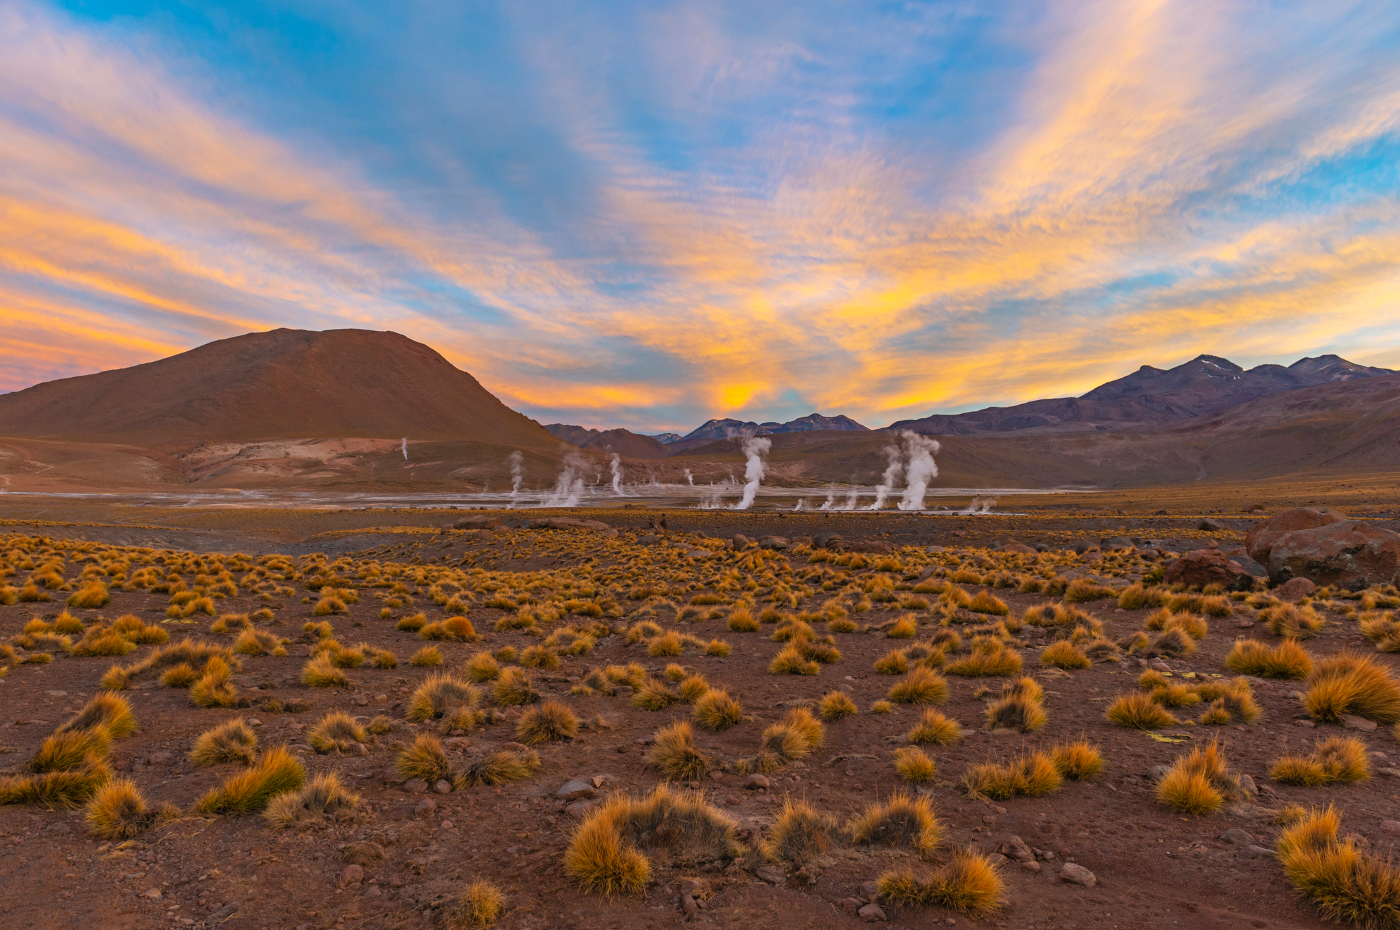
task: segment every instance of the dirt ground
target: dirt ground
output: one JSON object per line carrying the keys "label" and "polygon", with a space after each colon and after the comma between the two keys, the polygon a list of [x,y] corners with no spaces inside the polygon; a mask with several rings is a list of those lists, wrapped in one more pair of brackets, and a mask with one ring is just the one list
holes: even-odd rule
{"label": "dirt ground", "polygon": [[[1046,725],[1029,733],[986,728],[987,695],[1008,679],[947,676],[952,694],[938,709],[963,725],[964,739],[927,749],[938,776],[918,789],[899,778],[891,761],[922,709],[897,703],[888,714],[870,712],[898,679],[873,668],[880,656],[914,642],[886,637],[888,621],[913,612],[922,639],[940,627],[937,595],[923,608],[860,599],[863,584],[886,575],[902,600],[930,569],[1089,577],[1115,594],[1078,604],[1117,642],[1142,629],[1151,609],[1120,610],[1115,596],[1160,563],[1141,549],[1235,548],[1259,516],[1196,500],[1144,498],[1039,503],[1015,517],[699,513],[626,509],[569,513],[615,529],[527,529],[528,515],[508,515],[498,529],[440,530],[463,512],[140,509],[67,501],[0,503],[0,557],[17,587],[29,576],[17,547],[46,545],[62,554],[66,589],[50,590],[51,601],[0,606],[0,641],[12,641],[32,618],[56,619],[85,565],[199,554],[287,555],[299,574],[273,583],[234,569],[235,594],[217,599],[217,616],[273,612],[256,627],[287,639],[287,656],[242,656],[233,680],[247,707],[195,708],[187,691],[142,678],[125,691],[139,723],[134,735],[113,741],[108,761],[152,802],[176,805],[181,815],[122,843],[92,836],[81,809],[0,806],[0,926],[46,928],[409,928],[442,926],[442,902],[483,878],[505,893],[504,928],[756,927],[814,928],[860,924],[848,901],[883,872],[919,861],[912,851],[840,842],[813,862],[686,862],[652,851],[652,880],[642,896],[585,895],[563,870],[564,853],[589,801],[617,792],[647,793],[663,779],[645,760],[652,733],[692,713],[686,703],[648,712],[621,695],[573,693],[590,668],[638,663],[656,677],[673,661],[741,700],[745,722],[717,734],[696,727],[698,745],[714,764],[700,788],[754,846],[790,797],[845,820],[900,791],[929,795],[944,829],[933,863],[962,847],[993,854],[1013,835],[1040,852],[1036,872],[1012,860],[1000,865],[1004,904],[980,920],[940,908],[883,907],[890,927],[1292,928],[1324,926],[1315,908],[1292,891],[1277,860],[1223,835],[1236,828],[1271,848],[1283,806],[1337,804],[1346,828],[1384,857],[1400,799],[1400,746],[1389,728],[1355,731],[1311,723],[1295,695],[1303,682],[1249,679],[1263,714],[1255,723],[1183,724],[1147,733],[1110,724],[1103,711],[1149,667],[1170,670],[1173,682],[1228,676],[1223,659],[1239,634],[1276,644],[1245,600],[1234,600],[1188,657],[1146,659],[1131,654],[1069,673],[1038,663],[1046,635],[1029,624],[1007,636],[1045,692]],[[608,623],[592,650],[531,673],[538,698],[563,700],[586,725],[574,739],[540,745],[541,768],[526,780],[439,793],[394,774],[395,753],[421,731],[443,735],[455,765],[514,742],[521,707],[499,707],[496,720],[457,737],[405,718],[410,695],[429,674],[459,671],[476,652],[529,648],[557,626]],[[361,799],[351,813],[284,830],[257,816],[198,816],[192,805],[240,766],[194,767],[187,756],[198,734],[239,716],[254,728],[260,749],[286,744],[312,774],[334,771]],[[16,665],[0,682],[0,771],[18,770],[51,732],[92,698],[112,664],[132,665],[158,647],[144,644],[126,657],[76,657],[55,649],[52,663]],[[970,796],[960,783],[969,766],[1084,737],[1101,748],[1104,772],[1044,796],[995,801]],[[770,675],[774,625],[736,633],[725,619],[739,598],[761,607],[795,613],[843,604],[859,631],[832,633],[841,658],[813,675]],[[1205,816],[1181,816],[1157,801],[1150,770],[1213,738],[1260,793]],[[822,748],[769,774],[769,788],[752,788],[738,761],[755,757],[763,730],[794,707],[840,689],[852,697],[860,713],[826,725]],[[1269,779],[1272,761],[1342,732],[1367,743],[1373,776],[1349,786],[1290,788]],[[214,615],[168,618],[171,595],[110,582],[110,604],[66,611],[89,627],[130,613],[171,633],[230,645],[233,636],[210,633]],[[348,668],[349,688],[306,688],[299,677],[315,643],[302,624],[327,620],[341,645],[369,644],[396,653],[396,668]],[[531,632],[496,628],[515,609],[487,606],[486,582],[541,604],[573,592],[598,605],[603,616],[567,616]],[[310,727],[332,710],[393,722],[354,753],[319,755],[305,742]],[[1344,598],[1315,601],[1327,625],[1304,645],[1316,657],[1351,648],[1397,665],[1362,636]],[[411,667],[409,657],[428,643],[397,621],[420,611],[428,621],[466,615],[480,641],[435,643],[446,659],[439,668]],[[727,657],[689,649],[680,657],[653,656],[624,631],[643,620],[732,647]],[[360,600],[328,616],[311,615],[320,593],[307,587],[317,555]],[[1060,597],[957,581],[970,596],[986,591],[1005,602],[1011,619]],[[835,566],[799,540],[834,532],[865,567]],[[444,577],[475,582],[470,606],[447,611],[429,589]],[[1126,556],[1065,552],[1078,542],[1123,534],[1144,544]],[[721,547],[734,534],[787,537],[791,548],[761,556]],[[1392,500],[1339,501],[1395,529]],[[718,595],[710,619],[678,618],[677,611],[699,594]],[[1010,558],[989,549],[1007,536],[1050,551]],[[595,780],[594,799],[558,796],[572,779]],[[679,893],[699,886],[704,908],[687,917]],[[1066,881],[1065,862],[1093,872],[1092,887]],[[386,608],[397,582],[413,603]],[[889,555],[898,571],[871,564]],[[1209,515],[1221,528],[1198,529]]]}

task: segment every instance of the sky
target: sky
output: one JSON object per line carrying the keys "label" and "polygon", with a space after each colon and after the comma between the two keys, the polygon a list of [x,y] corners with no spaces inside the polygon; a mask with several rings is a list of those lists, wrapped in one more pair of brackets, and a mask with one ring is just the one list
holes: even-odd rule
{"label": "sky", "polygon": [[395,2],[0,2],[0,390],[157,359],[220,338],[277,327],[390,329],[431,345],[515,408],[543,422],[686,432],[710,416],[779,421],[817,411],[880,426],[899,419],[1080,393],[1146,364],[1168,368],[1205,352],[1248,366],[1332,352],[1361,363],[1400,368],[1400,3],[1387,2],[825,2]]}

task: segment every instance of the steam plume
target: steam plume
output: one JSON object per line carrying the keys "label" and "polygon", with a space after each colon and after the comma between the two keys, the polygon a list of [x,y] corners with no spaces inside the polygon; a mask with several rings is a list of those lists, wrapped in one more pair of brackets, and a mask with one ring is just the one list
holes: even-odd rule
{"label": "steam plume", "polygon": [[613,453],[611,458],[610,467],[612,478],[612,486],[614,493],[620,496],[624,493],[621,488],[622,472],[620,462],[620,455]]}
{"label": "steam plume", "polygon": [[743,450],[747,460],[745,472],[746,482],[741,500],[734,509],[747,510],[752,504],[765,472],[765,464],[763,458],[771,449],[771,440],[766,437],[749,437],[744,441]]}
{"label": "steam plume", "polygon": [[904,468],[901,458],[901,451],[897,444],[885,447],[888,463],[881,482],[876,489],[876,499],[867,509],[872,510],[881,510],[888,496],[898,484],[903,473]]}
{"label": "steam plume", "polygon": [[540,506],[549,507],[575,507],[584,491],[584,470],[590,467],[590,462],[585,458],[575,453],[570,453],[563,458],[562,467],[553,490]]}
{"label": "steam plume", "polygon": [[694,485],[693,476],[691,470],[687,467],[684,471],[684,475],[689,485],[693,487]]}
{"label": "steam plume", "polygon": [[401,441],[401,449],[404,461],[408,461],[408,457],[407,440],[405,436]]}
{"label": "steam plume", "polygon": [[510,493],[512,500],[512,507],[518,494],[523,478],[523,453],[517,449],[508,456],[508,463],[510,468],[512,480],[512,489]]}
{"label": "steam plume", "polygon": [[828,511],[832,509],[834,503],[835,491],[835,486],[833,483],[830,487],[825,501],[819,509],[824,511]]}
{"label": "steam plume", "polygon": [[939,473],[934,457],[941,447],[937,441],[907,430],[901,433],[905,445],[907,486],[898,505],[900,510],[911,511],[924,510],[924,498],[929,482]]}

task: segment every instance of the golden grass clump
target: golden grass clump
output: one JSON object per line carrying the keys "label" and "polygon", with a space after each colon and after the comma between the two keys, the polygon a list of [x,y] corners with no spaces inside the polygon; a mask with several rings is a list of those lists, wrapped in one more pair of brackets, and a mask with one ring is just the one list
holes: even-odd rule
{"label": "golden grass clump", "polygon": [[98,609],[110,603],[110,596],[106,584],[100,580],[93,580],[84,584],[67,599],[67,606],[84,609]]}
{"label": "golden grass clump", "polygon": [[1145,629],[1156,632],[1178,629],[1195,641],[1201,641],[1208,633],[1208,623],[1205,618],[1192,613],[1175,612],[1168,606],[1156,611],[1148,617],[1144,625]]}
{"label": "golden grass clump", "polygon": [[1161,607],[1166,601],[1167,596],[1160,588],[1144,586],[1140,583],[1135,583],[1121,592],[1118,599],[1117,606],[1125,610],[1132,610]]}
{"label": "golden grass clump", "polygon": [[894,765],[897,775],[913,784],[922,784],[932,780],[936,774],[936,766],[934,760],[918,747],[903,747],[896,750],[894,756]]}
{"label": "golden grass clump", "polygon": [[52,772],[70,771],[101,762],[109,754],[111,735],[104,727],[96,726],[89,729],[55,733],[45,738],[31,758],[23,765],[26,771],[37,774]]}
{"label": "golden grass clump", "polygon": [[1051,756],[1043,752],[1036,751],[1005,763],[984,762],[969,767],[962,781],[963,788],[970,796],[1004,800],[1023,795],[1037,797],[1049,794],[1061,786],[1063,777]]}
{"label": "golden grass clump", "polygon": [[517,751],[497,750],[467,765],[454,781],[454,786],[459,789],[483,786],[495,786],[530,777],[539,769],[541,759],[535,750]]}
{"label": "golden grass clump", "polygon": [[769,859],[786,859],[795,863],[804,863],[829,851],[836,843],[839,828],[835,819],[829,815],[818,811],[805,801],[788,799],[770,829],[763,849]]}
{"label": "golden grass clump", "polygon": [[254,765],[229,777],[218,787],[208,792],[196,802],[195,811],[202,814],[245,814],[262,811],[275,796],[290,791],[297,791],[305,782],[306,774],[303,765],[282,746],[265,751]]}
{"label": "golden grass clump", "polygon": [[882,674],[897,675],[906,673],[909,668],[908,658],[904,650],[893,650],[875,661],[874,669]]}
{"label": "golden grass clump", "polygon": [[1011,675],[1019,673],[1022,669],[1022,657],[1017,650],[998,643],[979,648],[975,647],[969,655],[948,664],[945,668],[946,673],[963,677],[981,677]]}
{"label": "golden grass clump", "polygon": [[1371,775],[1366,744],[1354,737],[1333,736],[1317,742],[1313,751],[1306,756],[1286,755],[1276,761],[1271,770],[1271,777],[1280,783],[1297,786],[1314,786],[1356,782],[1367,778]]}
{"label": "golden grass clump", "polygon": [[343,809],[357,806],[360,800],[359,796],[349,791],[343,786],[337,773],[331,772],[317,775],[299,789],[284,792],[277,795],[267,804],[264,816],[271,825],[284,828],[300,823],[314,821]]}
{"label": "golden grass clump", "polygon": [[1004,895],[1002,882],[992,859],[981,853],[971,849],[952,853],[949,862],[930,872],[921,874],[909,869],[887,872],[878,879],[879,895],[892,902],[907,907],[937,907],[955,911],[976,919],[988,916],[1000,908]]}
{"label": "golden grass clump", "polygon": [[1388,725],[1400,722],[1400,686],[1389,670],[1374,657],[1343,652],[1318,662],[1308,680],[1309,687],[1304,699],[1304,706],[1317,721],[1336,722],[1346,713]]}
{"label": "golden grass clump", "polygon": [[409,701],[405,713],[407,720],[419,722],[443,718],[460,710],[473,711],[480,702],[480,692],[476,687],[449,674],[433,674],[424,680],[414,692]]}
{"label": "golden grass clump", "polygon": [[486,651],[482,651],[474,654],[466,663],[464,667],[465,674],[471,681],[481,683],[495,680],[500,676],[501,670],[499,663],[491,653]]}
{"label": "golden grass clump", "polygon": [[897,619],[887,628],[885,634],[887,638],[904,639],[914,638],[917,634],[917,621],[911,613]]}
{"label": "golden grass clump", "polygon": [[348,714],[336,711],[326,715],[313,726],[308,736],[308,742],[318,754],[351,752],[359,746],[368,742],[369,734],[365,727]]}
{"label": "golden grass clump", "polygon": [[913,745],[948,745],[962,738],[962,728],[956,721],[933,709],[926,709],[916,724],[906,735],[907,740]]}
{"label": "golden grass clump", "polygon": [[721,731],[741,723],[743,719],[743,708],[739,701],[723,689],[711,689],[693,703],[693,717],[700,726],[713,731]]}
{"label": "golden grass clump", "polygon": [[215,707],[230,708],[240,706],[244,703],[231,679],[233,670],[229,663],[218,657],[212,657],[207,661],[203,674],[190,687],[190,697],[195,706],[209,708]]}
{"label": "golden grass clump", "polygon": [[204,732],[196,740],[189,755],[192,765],[203,767],[230,762],[253,764],[257,742],[255,734],[241,717]]}
{"label": "golden grass clump", "polygon": [[989,729],[1003,728],[1016,730],[1024,733],[1037,729],[1045,724],[1047,716],[1040,700],[1025,694],[1009,694],[991,703],[985,711]]}
{"label": "golden grass clump", "polygon": [[832,691],[824,695],[820,701],[818,707],[820,716],[823,721],[830,723],[858,714],[858,707],[848,694],[842,691]]}
{"label": "golden grass clump", "polygon": [[1072,742],[1056,744],[1050,751],[1050,758],[1057,771],[1065,778],[1078,781],[1092,778],[1102,770],[1104,763],[1103,755],[1098,747],[1083,739]]}
{"label": "golden grass clump", "polygon": [[1276,603],[1258,612],[1258,621],[1266,624],[1269,631],[1275,635],[1291,639],[1306,639],[1314,636],[1325,626],[1325,619],[1310,606],[1301,606],[1284,603]]}
{"label": "golden grass clump", "polygon": [[350,682],[344,672],[333,663],[332,658],[328,653],[321,653],[310,658],[303,666],[301,674],[301,682],[307,687],[321,688],[336,687],[349,687]]}
{"label": "golden grass clump", "polygon": [[1086,578],[1076,578],[1070,582],[1063,594],[1064,601],[1069,604],[1083,603],[1095,600],[1113,597],[1114,593],[1112,589],[1100,585]]}
{"label": "golden grass clump", "polygon": [[1284,868],[1285,875],[1298,892],[1313,902],[1327,919],[1347,922],[1367,930],[1383,930],[1400,926],[1400,872],[1390,860],[1380,860],[1367,853],[1354,837],[1340,838],[1340,818],[1335,809],[1330,807],[1323,811],[1314,810],[1281,833],[1276,844],[1276,853]]}
{"label": "golden grass clump", "polygon": [[478,930],[494,925],[504,910],[504,895],[494,884],[483,880],[476,880],[454,900],[444,913],[445,924],[452,930]]}
{"label": "golden grass clump", "polygon": [[1151,730],[1173,725],[1180,721],[1149,695],[1141,692],[1133,692],[1121,695],[1112,702],[1106,712],[1106,719],[1120,726],[1144,730]]}
{"label": "golden grass clump", "polygon": [[1077,670],[1087,668],[1092,664],[1088,656],[1082,648],[1069,640],[1061,640],[1053,643],[1043,650],[1040,657],[1040,662],[1044,665],[1056,667],[1067,670]]}
{"label": "golden grass clump", "polygon": [[0,806],[15,804],[30,804],[51,807],[74,807],[85,803],[113,776],[110,768],[102,761],[90,761],[75,769],[0,777]]}
{"label": "golden grass clump", "polygon": [[632,698],[632,706],[651,711],[658,711],[663,710],[679,700],[679,696],[667,686],[665,682],[659,679],[652,678],[645,681],[640,689],[636,690]]}
{"label": "golden grass clump", "polygon": [[410,665],[414,667],[436,667],[442,665],[444,661],[444,657],[440,648],[436,646],[425,646],[417,650],[410,658]]}
{"label": "golden grass clump", "polygon": [[945,678],[928,668],[920,666],[912,669],[907,676],[894,684],[887,694],[889,700],[903,704],[940,704],[945,702],[949,695],[949,685]]}
{"label": "golden grass clump", "polygon": [[1238,791],[1238,779],[1228,771],[1227,763],[1217,743],[1212,743],[1204,747],[1199,747],[1178,758],[1156,786],[1157,797],[1163,803],[1182,813],[1199,816],[1213,812]]}
{"label": "golden grass clump", "polygon": [[932,802],[926,797],[915,797],[902,793],[897,793],[884,802],[875,801],[850,822],[847,829],[853,843],[860,845],[878,845],[909,848],[920,853],[929,853],[938,845],[942,828],[933,811]]}
{"label": "golden grass clump", "polygon": [[986,590],[974,595],[965,608],[972,612],[990,615],[1005,616],[1009,614],[1009,607],[1001,600]]}
{"label": "golden grass clump", "polygon": [[1304,679],[1311,673],[1313,666],[1312,656],[1294,639],[1285,639],[1273,648],[1260,641],[1251,639],[1238,639],[1225,660],[1226,667],[1235,673],[1260,677],[1294,680]]}
{"label": "golden grass clump", "polygon": [[533,702],[537,697],[530,674],[519,668],[511,667],[503,670],[493,684],[493,696],[496,703],[502,706],[524,705]]}
{"label": "golden grass clump", "polygon": [[144,797],[134,782],[129,779],[111,779],[98,788],[87,804],[84,813],[90,829],[95,835],[103,839],[116,841],[129,839],[145,831],[157,820],[159,812],[150,810]]}
{"label": "golden grass clump", "polygon": [[439,738],[429,733],[420,733],[411,744],[401,749],[396,756],[394,762],[395,770],[406,779],[420,778],[432,785],[438,781],[451,778],[451,773],[449,760]]}
{"label": "golden grass clump", "polygon": [[658,730],[655,735],[655,744],[647,756],[648,763],[660,770],[665,778],[680,781],[694,781],[704,777],[710,769],[710,760],[699,750],[694,741],[694,733],[689,721],[681,720]]}
{"label": "golden grass clump", "polygon": [[572,739],[577,735],[579,724],[578,718],[566,704],[557,700],[547,700],[540,704],[529,707],[522,714],[517,725],[516,736],[519,741],[528,745],[534,745]]}
{"label": "golden grass clump", "polygon": [[797,646],[790,644],[781,650],[770,663],[769,670],[771,674],[817,675],[820,670],[820,664],[815,661],[809,661]]}
{"label": "golden grass clump", "polygon": [[128,701],[119,695],[107,693],[99,693],[87,702],[75,716],[60,726],[56,732],[84,731],[100,727],[104,728],[112,738],[120,739],[130,735],[136,729],[136,719]]}
{"label": "golden grass clump", "polygon": [[824,741],[824,733],[821,723],[805,708],[794,708],[787,713],[783,720],[766,728],[760,740],[765,752],[780,763],[791,762],[805,757],[821,746]]}

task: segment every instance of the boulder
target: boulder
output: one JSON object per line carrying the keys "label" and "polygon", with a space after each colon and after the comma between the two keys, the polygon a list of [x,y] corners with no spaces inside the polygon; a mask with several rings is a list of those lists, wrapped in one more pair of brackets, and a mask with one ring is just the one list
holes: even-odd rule
{"label": "boulder", "polygon": [[1293,602],[1312,596],[1316,590],[1316,585],[1307,578],[1295,577],[1284,583],[1272,592],[1275,596],[1282,600]]}
{"label": "boulder", "polygon": [[536,529],[576,529],[605,532],[613,528],[610,525],[601,521],[580,519],[567,517],[552,517],[531,520],[526,524],[527,528]]}
{"label": "boulder", "polygon": [[743,550],[749,547],[752,543],[747,537],[741,534],[736,534],[732,537],[730,545],[733,550]]}
{"label": "boulder", "polygon": [[790,544],[787,538],[779,536],[765,536],[759,542],[760,548],[771,550],[786,550]]}
{"label": "boulder", "polygon": [[1115,536],[1102,539],[1100,545],[1102,550],[1108,551],[1132,549],[1135,545],[1132,539],[1124,536]]}
{"label": "boulder", "polygon": [[1246,547],[1252,559],[1267,566],[1273,545],[1281,537],[1292,532],[1320,527],[1346,521],[1346,516],[1331,508],[1297,508],[1284,511],[1254,526],[1246,536]]}
{"label": "boulder", "polygon": [[1267,580],[1269,576],[1267,568],[1254,560],[1246,554],[1228,556],[1230,559],[1237,564],[1252,576],[1259,579]]}
{"label": "boulder", "polygon": [[1295,578],[1306,578],[1318,585],[1331,585],[1354,590],[1376,585],[1393,584],[1400,580],[1400,534],[1359,521],[1343,520],[1308,529],[1297,530],[1278,537],[1271,545],[1267,564],[1270,577],[1277,585]]}
{"label": "boulder", "polygon": [[1248,590],[1253,587],[1255,579],[1245,568],[1218,550],[1212,549],[1202,549],[1186,553],[1181,557],[1170,562],[1164,567],[1164,582],[1169,585],[1180,584],[1202,588],[1213,583],[1221,585],[1227,590]]}
{"label": "boulder", "polygon": [[451,528],[459,530],[474,529],[494,529],[502,523],[498,516],[482,516],[470,516],[462,518],[451,524]]}
{"label": "boulder", "polygon": [[1198,522],[1197,529],[1206,532],[1216,532],[1223,531],[1227,527],[1217,521],[1206,518]]}
{"label": "boulder", "polygon": [[842,542],[842,537],[838,534],[831,533],[827,534],[820,534],[816,536],[813,542],[813,547],[819,549],[839,549]]}

